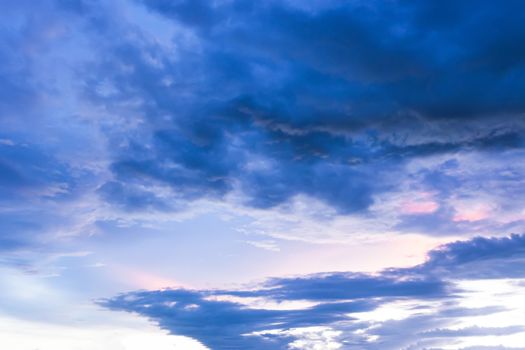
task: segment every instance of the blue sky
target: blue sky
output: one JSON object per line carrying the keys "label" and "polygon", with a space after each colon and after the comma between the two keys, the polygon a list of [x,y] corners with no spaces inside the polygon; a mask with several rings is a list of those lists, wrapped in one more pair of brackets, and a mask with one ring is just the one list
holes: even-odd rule
{"label": "blue sky", "polygon": [[525,295],[525,69],[525,18],[522,1],[374,1],[112,0],[19,0],[0,3],[0,286],[0,342],[15,350],[107,349],[132,350],[155,345],[155,349],[523,349],[525,334],[522,300]]}

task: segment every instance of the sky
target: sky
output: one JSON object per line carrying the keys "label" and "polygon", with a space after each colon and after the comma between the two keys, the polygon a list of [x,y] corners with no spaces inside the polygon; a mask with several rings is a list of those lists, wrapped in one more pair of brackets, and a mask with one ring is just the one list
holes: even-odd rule
{"label": "sky", "polygon": [[228,349],[351,350],[494,350],[525,349],[525,41],[525,10],[520,0],[322,0],[40,0],[0,1],[0,347],[12,350],[217,350]]}

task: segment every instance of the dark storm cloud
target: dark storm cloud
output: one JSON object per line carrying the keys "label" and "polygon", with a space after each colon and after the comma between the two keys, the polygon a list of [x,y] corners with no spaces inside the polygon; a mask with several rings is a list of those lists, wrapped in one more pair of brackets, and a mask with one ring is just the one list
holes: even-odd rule
{"label": "dark storm cloud", "polygon": [[[291,338],[245,336],[251,333],[274,329],[287,329],[314,326],[329,326],[343,330],[342,340],[347,339],[348,349],[353,344],[368,349],[397,349],[418,345],[423,348],[444,343],[440,341],[460,337],[473,337],[481,335],[505,335],[523,332],[523,325],[488,328],[473,327],[452,330],[446,327],[461,317],[487,315],[505,311],[500,307],[466,308],[455,305],[460,290],[451,283],[455,279],[514,278],[523,278],[523,267],[525,263],[525,235],[512,235],[504,238],[479,238],[447,244],[429,252],[427,261],[421,265],[405,269],[390,269],[374,275],[350,273],[331,273],[269,280],[257,289],[243,290],[173,290],[132,292],[101,302],[105,306],[113,309],[131,311],[150,317],[175,334],[190,336],[215,349],[231,348],[278,349],[284,348]],[[424,301],[442,302],[441,309],[416,314],[405,319],[384,321],[367,330],[367,334],[381,337],[377,342],[360,340],[350,333],[356,329],[369,327],[351,317],[352,313],[370,311],[390,302],[416,300],[424,312]],[[269,310],[245,305],[239,300],[224,299],[224,296],[243,298],[258,297],[277,302],[290,301],[311,301],[319,304],[296,310]]]}
{"label": "dark storm cloud", "polygon": [[[243,67],[252,67],[252,75],[256,65],[276,64],[266,68],[276,68],[290,73],[286,80],[274,82],[282,89],[265,89],[264,82],[260,82],[251,89],[269,93],[270,100],[277,101],[279,91],[286,93],[285,101],[298,103],[295,108],[308,107],[319,110],[330,102],[335,107],[353,106],[352,112],[342,116],[342,122],[360,120],[368,124],[375,118],[393,117],[397,112],[411,110],[432,118],[461,118],[504,113],[523,112],[523,80],[525,57],[523,16],[520,1],[510,1],[496,5],[491,1],[432,1],[423,3],[412,1],[335,2],[316,11],[305,11],[281,1],[253,3],[247,1],[209,2],[148,0],[142,2],[149,8],[196,30],[209,55],[220,54]],[[316,117],[312,124],[331,125],[335,113],[325,113],[323,120]],[[313,106],[301,104],[301,98],[308,102],[307,97],[314,101]],[[365,113],[369,109],[383,110],[385,114]],[[308,122],[301,116],[297,116],[298,124]]]}
{"label": "dark storm cloud", "polygon": [[[334,2],[306,8],[284,2],[219,1],[138,1],[151,12],[169,19],[186,31],[173,39],[176,48],[165,49],[140,33],[126,36],[97,20],[91,24],[106,35],[127,37],[117,42],[103,40],[104,56],[85,73],[86,91],[91,100],[122,115],[143,115],[145,124],[138,134],[113,136],[126,139],[128,146],[115,147],[113,171],[124,190],[103,192],[110,201],[117,202],[126,187],[139,183],[159,182],[171,186],[181,199],[193,199],[204,196],[220,198],[234,189],[242,190],[248,205],[265,208],[281,204],[297,194],[305,194],[323,201],[344,213],[366,210],[373,203],[374,195],[394,188],[398,184],[392,175],[401,169],[405,161],[419,157],[470,151],[499,152],[523,147],[523,114],[525,110],[525,32],[520,1],[495,4],[489,1],[441,2],[392,1],[386,2]],[[97,93],[103,80],[111,85],[111,93]]]}
{"label": "dark storm cloud", "polygon": [[[519,0],[494,5],[492,1],[431,1],[423,3],[414,1],[329,2],[306,4],[281,1],[173,1],[147,0],[134,2],[144,10],[171,21],[175,30],[170,45],[162,44],[139,23],[135,23],[95,1],[63,1],[38,3],[39,12],[51,14],[38,19],[27,12],[36,5],[24,2],[4,6],[5,25],[0,36],[0,96],[0,117],[9,122],[39,118],[39,106],[50,96],[59,94],[55,77],[48,77],[38,60],[54,47],[60,55],[66,55],[53,31],[71,32],[75,42],[92,41],[90,56],[66,68],[75,74],[85,99],[109,116],[102,126],[112,152],[112,179],[98,191],[105,200],[127,210],[174,210],[183,202],[203,197],[221,198],[235,190],[242,194],[247,205],[265,209],[278,205],[301,193],[320,200],[344,214],[363,211],[372,205],[377,195],[398,188],[405,163],[415,158],[474,151],[486,152],[488,160],[502,152],[523,147],[525,55],[523,16]],[[174,198],[158,198],[151,186],[171,186]],[[1,163],[3,180],[15,181],[15,170]],[[403,227],[417,227],[419,218],[408,218]],[[429,187],[452,190],[441,182],[431,183],[429,174]]]}
{"label": "dark storm cloud", "polygon": [[[433,213],[402,216],[395,229],[441,234],[466,232],[468,223],[453,223],[454,207],[445,203],[466,180],[442,167],[407,175],[405,165],[414,159],[481,151],[487,164],[523,146],[524,31],[520,3],[515,1],[494,5],[491,1],[439,2],[346,2],[336,1],[308,4],[271,1],[256,3],[245,1],[150,1],[134,2],[142,9],[173,24],[174,35],[167,44],[147,31],[149,25],[112,12],[115,8],[95,1],[21,2],[3,5],[4,26],[0,30],[0,118],[7,131],[0,152],[0,193],[3,198],[20,198],[50,187],[66,189],[53,194],[54,199],[61,199],[78,181],[65,163],[56,161],[52,153],[78,147],[89,152],[94,144],[108,141],[110,177],[96,191],[104,200],[127,211],[183,209],[185,202],[201,198],[222,199],[234,190],[248,207],[271,208],[301,194],[323,201],[343,214],[366,211],[380,194],[399,191],[411,175],[425,191],[438,191],[439,209]],[[75,111],[85,109],[93,128],[101,128],[108,140],[94,139],[80,146],[75,143],[84,130],[71,131],[71,141],[58,132],[42,143],[39,156],[32,149],[8,146],[12,129],[24,134],[28,145],[42,136],[36,129],[62,124],[64,120],[79,121]],[[500,196],[521,195],[520,169],[513,170],[513,178],[498,178]],[[52,62],[70,54],[76,58],[60,67]],[[477,189],[494,179],[478,173]],[[62,90],[59,82],[70,73],[75,79]],[[72,108],[66,112],[57,108],[57,101]],[[73,88],[75,97],[60,95]],[[71,117],[52,119],[63,112]],[[45,142],[56,142],[46,150]]]}

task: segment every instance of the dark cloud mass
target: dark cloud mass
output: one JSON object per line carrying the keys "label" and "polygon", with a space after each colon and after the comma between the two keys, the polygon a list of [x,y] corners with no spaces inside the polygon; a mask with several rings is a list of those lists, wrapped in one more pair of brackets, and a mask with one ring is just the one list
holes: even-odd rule
{"label": "dark cloud mass", "polygon": [[[357,346],[364,349],[419,349],[448,344],[458,337],[498,336],[524,332],[524,326],[494,327],[447,328],[461,317],[494,314],[505,310],[497,307],[464,308],[456,304],[462,291],[452,282],[461,280],[524,278],[525,254],[525,235],[512,235],[504,238],[479,238],[447,244],[429,252],[427,261],[420,265],[405,269],[388,269],[374,275],[346,273],[330,273],[291,278],[281,278],[268,280],[261,286],[247,290],[183,290],[141,291],[123,294],[114,298],[102,301],[102,305],[114,309],[135,312],[149,317],[173,333],[193,337],[213,349],[284,349],[295,338],[286,332],[271,336],[271,330],[286,330],[316,326],[329,326],[342,331],[343,335],[338,338],[344,349],[353,349]],[[390,303],[411,301],[416,303],[414,315],[400,320],[388,320],[378,324],[367,323],[351,314],[375,310]],[[294,301],[314,302],[313,306],[306,306],[291,310],[249,305],[246,300],[254,297],[279,303]],[[441,306],[434,310],[425,302],[440,302]],[[377,336],[374,341],[366,340],[367,336]],[[431,312],[425,312],[425,308],[430,308]],[[256,336],[257,332],[267,336]],[[365,329],[364,333],[354,332]]]}
{"label": "dark cloud mass", "polygon": [[[95,122],[108,139],[113,177],[97,191],[103,199],[125,210],[177,210],[186,202],[200,198],[221,198],[232,193],[239,194],[245,205],[267,209],[286,202],[300,194],[323,201],[343,214],[366,212],[380,194],[400,189],[405,165],[414,159],[482,151],[488,156],[523,148],[525,100],[525,21],[520,0],[497,3],[490,1],[335,1],[306,3],[294,1],[190,1],[138,0],[127,5],[154,17],[153,24],[115,13],[115,9],[97,1],[48,1],[39,3],[38,11],[49,15],[39,18],[25,14],[26,2],[5,6],[5,22],[0,39],[1,118],[10,129],[20,129],[20,121],[45,119],[56,112],[40,113],[51,97],[70,102],[70,87],[81,101],[105,116]],[[14,179],[13,169],[0,162],[3,179]],[[158,197],[155,186],[171,187],[171,197]],[[447,184],[436,182],[427,187],[443,192]],[[62,83],[68,73],[74,77],[71,86]],[[407,221],[404,227],[418,227],[418,222]],[[84,107],[75,105],[72,118]]]}
{"label": "dark cloud mass", "polygon": [[[128,146],[117,148],[112,169],[123,187],[123,191],[102,191],[112,201],[122,201],[127,208],[143,205],[126,195],[135,182],[168,184],[183,200],[205,196],[221,197],[233,190],[241,190],[248,205],[265,208],[281,204],[297,194],[305,194],[323,201],[344,213],[366,210],[373,203],[375,194],[394,189],[399,183],[391,176],[412,158],[472,151],[490,152],[521,148],[523,144],[523,114],[525,110],[525,32],[522,5],[518,0],[497,4],[491,1],[431,1],[423,3],[414,1],[329,2],[323,5],[303,7],[283,1],[166,1],[149,0],[139,2],[152,13],[168,19],[183,32],[172,40],[176,46],[168,49],[140,37],[104,45],[106,58],[92,70],[93,80],[86,91],[95,101],[121,113],[142,114],[146,123],[142,131],[128,139]],[[97,95],[96,89],[100,81],[111,82],[112,94]],[[124,104],[137,106],[133,111],[122,109]]]}

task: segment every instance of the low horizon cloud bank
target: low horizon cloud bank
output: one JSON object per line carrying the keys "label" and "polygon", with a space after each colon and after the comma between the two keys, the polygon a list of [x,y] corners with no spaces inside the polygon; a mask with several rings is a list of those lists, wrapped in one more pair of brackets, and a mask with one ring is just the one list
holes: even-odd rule
{"label": "low horizon cloud bank", "polygon": [[[186,289],[168,289],[156,291],[139,291],[124,294],[99,302],[107,308],[132,312],[148,317],[174,334],[191,337],[214,349],[355,349],[429,349],[454,344],[458,348],[469,342],[480,342],[464,349],[482,349],[487,337],[494,337],[503,344],[517,336],[525,339],[525,326],[523,317],[498,324],[483,323],[483,318],[492,317],[500,318],[520,305],[508,305],[497,298],[502,295],[510,300],[525,291],[525,235],[514,234],[506,237],[494,238],[478,237],[470,240],[449,243],[429,252],[425,262],[411,268],[399,268],[387,269],[375,274],[337,272],[296,277],[270,279],[260,285],[245,289],[192,290]],[[486,300],[477,305],[468,303],[475,300],[476,291],[484,293]],[[493,295],[490,287],[508,285],[509,289],[504,293],[496,288]]]}

